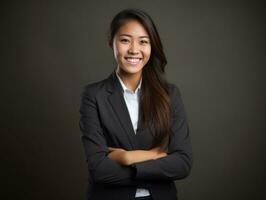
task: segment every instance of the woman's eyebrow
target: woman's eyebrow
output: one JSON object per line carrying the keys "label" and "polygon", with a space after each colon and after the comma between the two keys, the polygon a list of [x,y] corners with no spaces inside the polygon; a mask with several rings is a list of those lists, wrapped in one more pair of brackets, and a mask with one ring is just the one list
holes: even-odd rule
{"label": "woman's eyebrow", "polygon": [[[118,36],[122,36],[133,37],[132,35],[126,34],[121,34]],[[139,36],[139,38],[149,38],[149,36]]]}

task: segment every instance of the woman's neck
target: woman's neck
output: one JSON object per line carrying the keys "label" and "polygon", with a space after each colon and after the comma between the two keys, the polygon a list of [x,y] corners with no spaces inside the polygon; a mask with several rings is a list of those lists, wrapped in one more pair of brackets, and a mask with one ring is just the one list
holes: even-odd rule
{"label": "woman's neck", "polygon": [[135,91],[138,85],[141,78],[142,72],[142,71],[139,72],[134,74],[126,73],[118,67],[117,67],[116,71],[123,82],[128,89],[132,91]]}

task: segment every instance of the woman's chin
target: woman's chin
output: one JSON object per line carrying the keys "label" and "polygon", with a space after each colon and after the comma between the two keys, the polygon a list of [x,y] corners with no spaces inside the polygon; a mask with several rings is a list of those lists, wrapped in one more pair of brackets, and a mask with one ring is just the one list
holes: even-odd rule
{"label": "woman's chin", "polygon": [[133,74],[140,73],[143,71],[140,69],[137,70],[127,69],[125,72],[129,74]]}
{"label": "woman's chin", "polygon": [[125,66],[121,69],[126,73],[128,73],[133,74],[142,72],[142,68],[144,67],[138,66],[127,66],[129,65]]}

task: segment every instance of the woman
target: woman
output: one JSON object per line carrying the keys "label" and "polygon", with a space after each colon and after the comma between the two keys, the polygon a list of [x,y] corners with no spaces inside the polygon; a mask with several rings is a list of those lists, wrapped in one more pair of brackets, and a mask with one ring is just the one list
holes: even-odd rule
{"label": "woman", "polygon": [[106,199],[119,200],[147,199],[160,200],[177,200],[177,192],[174,181],[188,176],[192,165],[192,154],[188,127],[183,103],[178,88],[173,84],[168,83],[164,78],[165,65],[167,63],[159,35],[153,22],[148,14],[138,9],[128,9],[122,11],[115,16],[110,27],[109,44],[113,52],[117,65],[109,77],[104,80],[86,85],[82,94],[80,112],[81,116],[80,123],[80,128],[82,132],[82,140],[85,151],[89,175],[88,179],[89,183],[87,200],[102,200]]}

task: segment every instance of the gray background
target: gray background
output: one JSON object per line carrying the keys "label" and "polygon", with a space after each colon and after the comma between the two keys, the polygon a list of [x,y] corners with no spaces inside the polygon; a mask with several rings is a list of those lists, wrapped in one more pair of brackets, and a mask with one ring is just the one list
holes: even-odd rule
{"label": "gray background", "polygon": [[189,120],[194,156],[193,170],[187,179],[176,182],[181,200],[233,200],[237,199],[248,200],[266,199],[265,188],[266,169],[265,132],[265,106],[266,94],[264,77],[265,73],[265,15],[266,6],[265,1],[141,1],[58,1],[1,1],[1,99],[1,172],[1,193],[2,199],[69,200],[85,198],[86,182],[86,164],[78,125],[80,96],[81,88],[86,84],[106,78],[112,71],[115,64],[112,51],[107,44],[107,32],[112,16],[122,9],[131,7],[144,9],[152,16],[160,33],[168,61],[166,70],[168,80],[178,85],[181,91]]}

